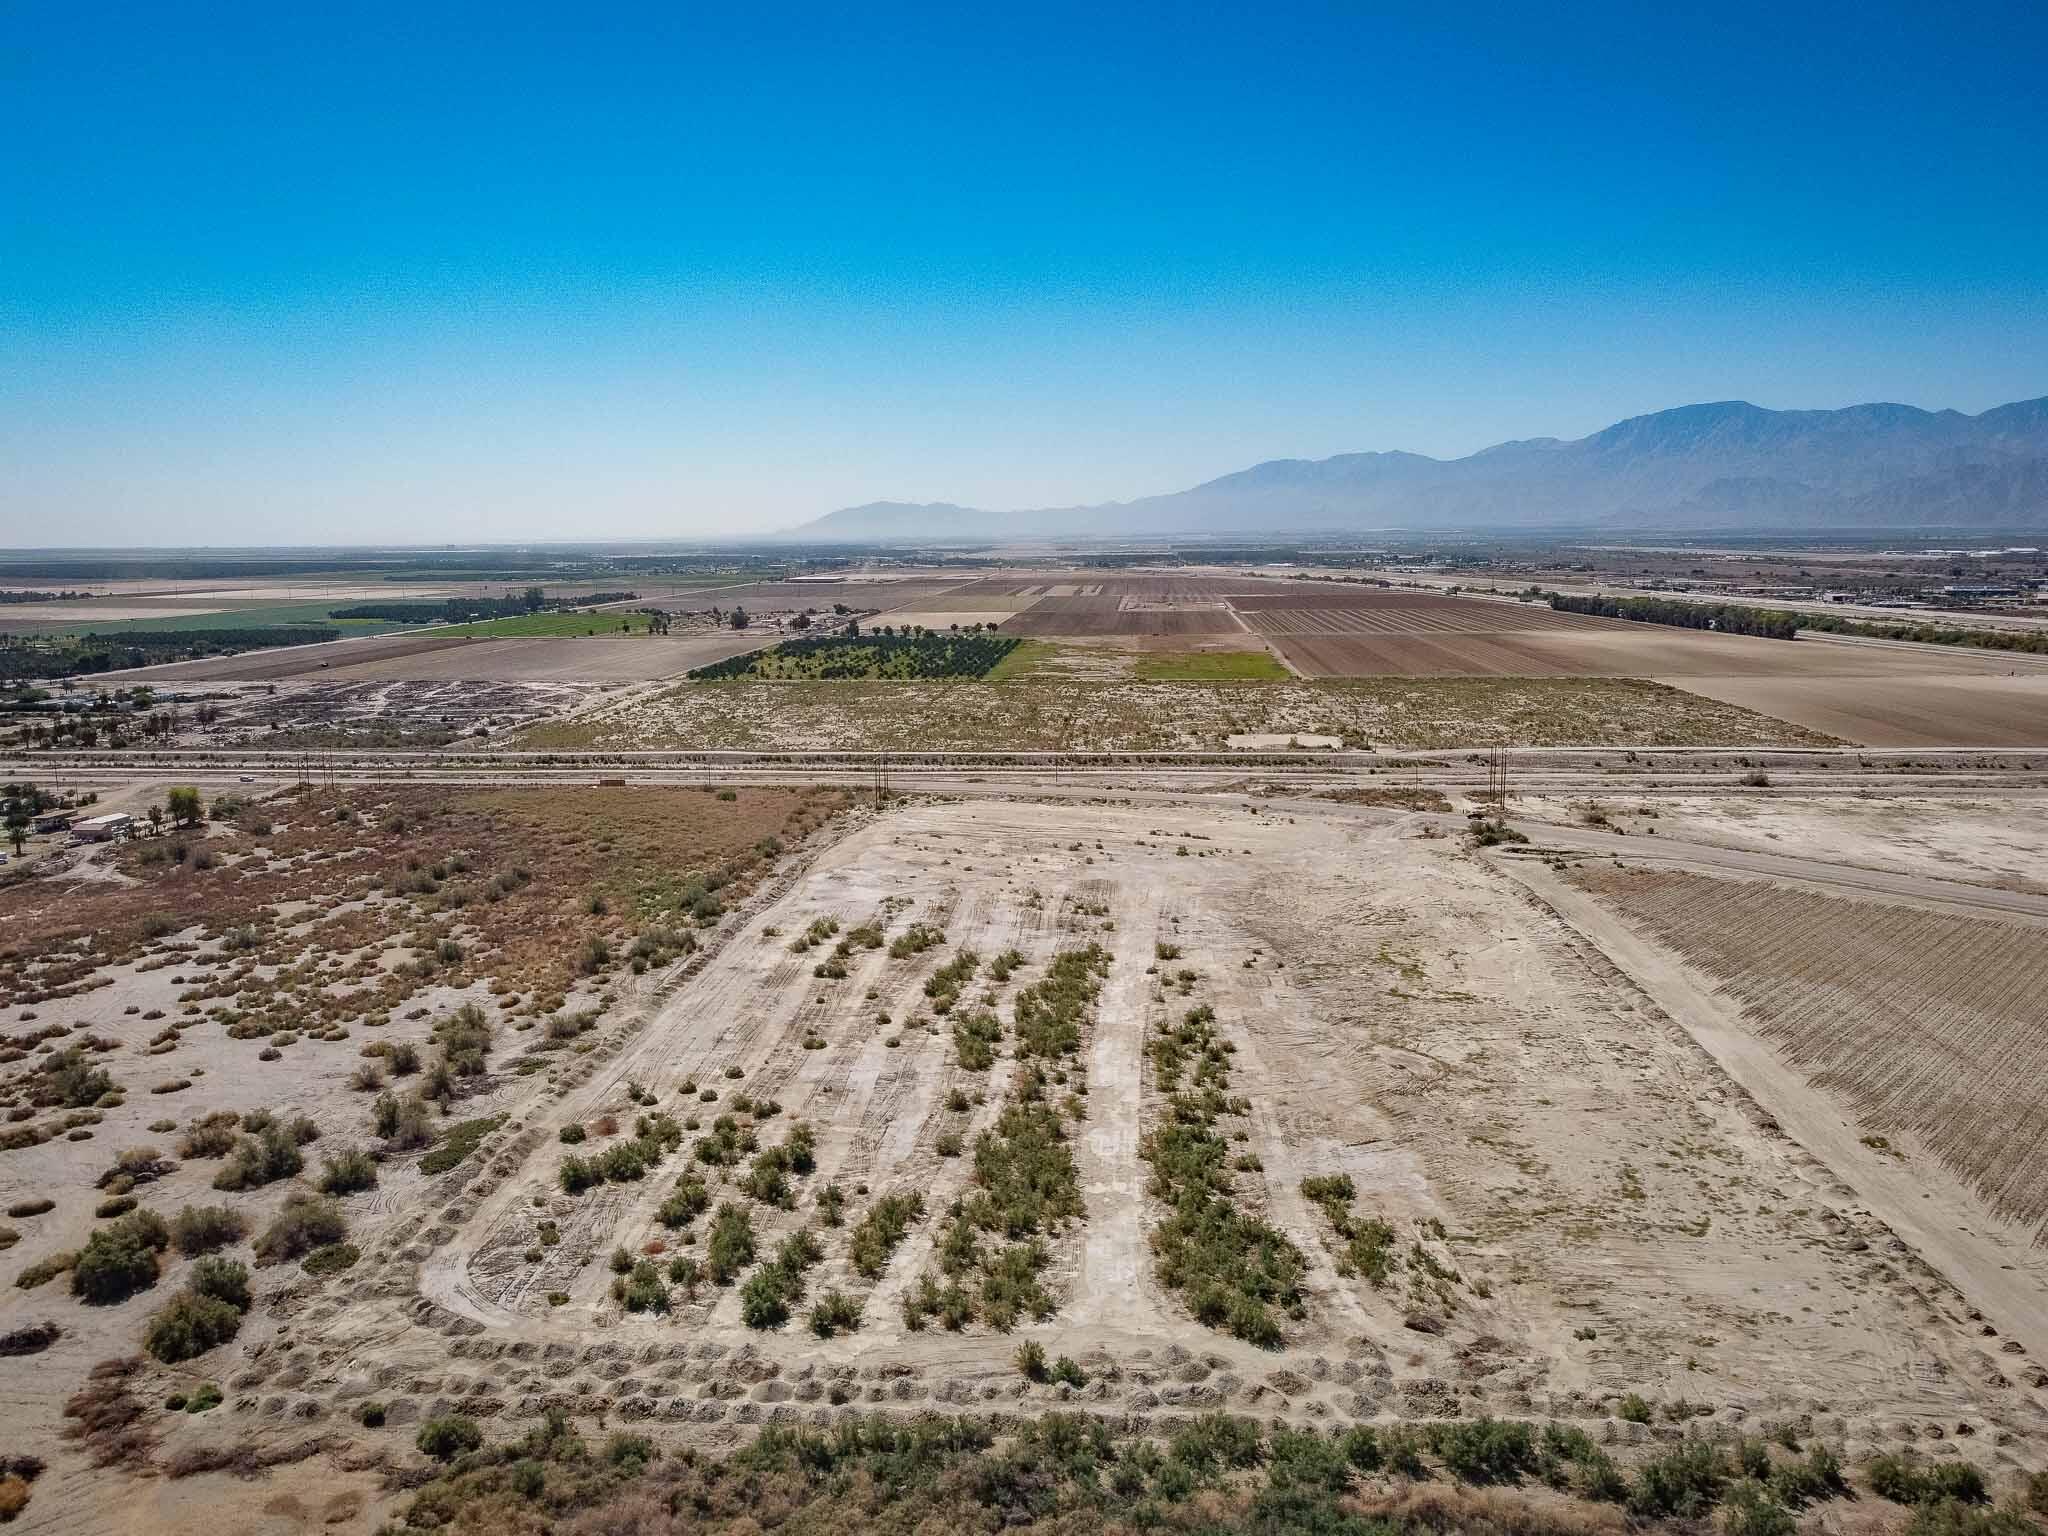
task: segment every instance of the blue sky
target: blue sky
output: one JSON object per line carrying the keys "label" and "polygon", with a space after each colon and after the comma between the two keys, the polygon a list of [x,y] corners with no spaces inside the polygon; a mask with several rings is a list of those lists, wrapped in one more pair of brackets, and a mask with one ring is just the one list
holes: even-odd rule
{"label": "blue sky", "polygon": [[2048,392],[2048,7],[1990,2],[1957,14],[1922,5],[1521,6],[969,7],[30,4],[0,14],[0,543],[269,542],[744,534],[878,497],[1044,506],[1169,491],[1265,458],[1396,447],[1451,456],[1512,436],[1579,435],[1624,416],[1706,398],[1818,407],[1882,398],[1969,410]]}

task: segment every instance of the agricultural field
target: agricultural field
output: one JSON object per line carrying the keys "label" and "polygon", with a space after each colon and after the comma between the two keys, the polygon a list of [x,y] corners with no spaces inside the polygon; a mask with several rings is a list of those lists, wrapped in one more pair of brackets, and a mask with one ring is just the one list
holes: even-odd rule
{"label": "agricultural field", "polygon": [[[166,1530],[258,1497],[233,1471],[267,1468],[260,1497],[363,1523],[431,1524],[444,1499],[511,1491],[515,1460],[569,1501],[662,1478],[687,1447],[760,1472],[817,1432],[857,1459],[860,1435],[942,1434],[967,1468],[997,1414],[1088,1453],[1171,1501],[1193,1494],[1224,1441],[1249,1462],[1344,1447],[1372,1500],[1422,1481],[1608,1483],[1633,1509],[1659,1511],[1659,1455],[1688,1443],[1795,1468],[1820,1444],[1878,1514],[1906,1495],[1871,1458],[1964,1468],[2005,1493],[2044,1462],[2044,1386],[1946,1280],[1520,879],[1427,817],[1442,798],[1276,803],[1236,796],[1139,807],[1030,796],[853,806],[833,792],[750,790],[354,788],[211,806],[209,822],[96,855],[104,874],[0,889],[9,1138],[0,1153],[7,1347],[35,1357],[11,1405],[29,1522],[103,1520],[125,1499]],[[1925,1015],[1931,1032],[2029,1044],[2023,993],[1958,981],[1975,1021],[1926,1012],[1896,964],[1856,997],[1798,1014],[1816,1091],[1836,1092],[1823,1037],[1860,1006],[1880,1035]],[[1909,913],[1856,952],[2010,955]],[[2025,1147],[1977,1152],[1984,1199],[2026,1204]],[[1819,954],[1854,925],[1819,906],[1775,915]],[[1962,1088],[1904,1084],[1931,1129]],[[570,1435],[607,1449],[572,1494]],[[1635,899],[1624,883],[1598,893],[1637,915],[1700,905]],[[505,1459],[452,1460],[470,1437],[526,1448]],[[2024,1111],[2016,1086],[1956,1128]],[[1155,1438],[1182,1472],[1133,1454],[1127,1436]]]}
{"label": "agricultural field", "polygon": [[1714,979],[1740,1004],[1746,1025],[1796,1070],[1852,1107],[1866,1143],[1897,1156],[1933,1158],[1973,1189],[1992,1212],[2048,1243],[2048,1009],[2048,925],[2007,924],[1895,904],[1852,901],[1761,882],[1728,880],[1674,871],[1593,868],[1575,872],[1575,882]]}
{"label": "agricultural field", "polygon": [[1242,636],[1266,643],[1290,671],[1311,678],[1390,677],[1643,678],[1756,710],[1824,735],[1874,745],[2048,745],[2048,659],[1939,646],[1896,645],[1809,633],[1793,641],[1646,625],[1497,598],[1220,574],[1179,577],[1124,575],[1038,583],[989,578],[952,594],[961,603],[1032,599],[1002,626],[1005,632],[1046,640],[1090,641]]}
{"label": "agricultural field", "polygon": [[644,633],[546,638],[489,638],[444,631],[395,635],[269,654],[255,653],[139,669],[120,675],[121,683],[320,681],[343,682],[393,682],[622,683],[681,676],[693,667],[773,643],[776,633],[721,630],[665,635]]}
{"label": "agricultural field", "polygon": [[1803,745],[1824,740],[1801,728],[1652,683],[1615,679],[1389,679],[1333,681],[1125,682],[1063,680],[1044,665],[1016,681],[979,683],[825,681],[743,689],[695,682],[595,706],[569,721],[532,727],[519,740],[532,749],[628,749],[676,746],[793,751],[810,749],[1088,751],[1223,750],[1232,736],[1305,734],[1332,737],[1351,747],[1446,747],[1494,743],[1541,745]]}

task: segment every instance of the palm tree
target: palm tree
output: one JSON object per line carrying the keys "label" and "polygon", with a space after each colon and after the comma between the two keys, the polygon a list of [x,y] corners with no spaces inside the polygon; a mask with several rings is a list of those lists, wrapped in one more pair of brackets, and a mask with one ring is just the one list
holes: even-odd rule
{"label": "palm tree", "polygon": [[163,805],[159,803],[152,803],[148,808],[147,815],[152,827],[153,833],[160,832],[165,813]]}

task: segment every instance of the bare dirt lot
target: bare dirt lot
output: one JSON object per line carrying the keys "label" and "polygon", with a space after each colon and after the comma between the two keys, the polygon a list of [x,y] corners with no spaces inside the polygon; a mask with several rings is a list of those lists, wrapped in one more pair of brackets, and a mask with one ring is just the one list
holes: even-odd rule
{"label": "bare dirt lot", "polygon": [[1625,745],[1800,745],[1820,739],[1796,727],[1660,686],[1639,681],[1523,678],[1167,683],[1071,681],[1051,672],[1016,682],[866,682],[688,684],[593,708],[571,722],[535,727],[520,739],[532,748],[652,748],[675,745],[741,749],[953,750],[998,748],[1022,751],[1219,750],[1231,735],[1328,734],[1354,745],[1432,747],[1503,743]]}
{"label": "bare dirt lot", "polygon": [[[247,806],[210,832],[104,851],[86,877],[0,889],[11,1139],[0,1160],[9,1239],[0,1326],[38,1352],[9,1409],[19,1451],[44,1458],[29,1527],[84,1530],[196,1518],[194,1468],[275,1460],[305,1519],[393,1507],[365,1470],[409,1463],[421,1423],[454,1411],[516,1438],[551,1408],[680,1444],[728,1446],[760,1424],[1069,1406],[1147,1433],[1219,1408],[1301,1427],[1501,1414],[1574,1422],[1615,1447],[1792,1425],[1858,1459],[1882,1448],[1980,1462],[2001,1478],[2042,1464],[2048,1279],[2037,1237],[1974,1269],[1988,1234],[2038,1220],[2039,951],[2016,927],[1894,904],[1589,865],[1559,876],[1725,987],[1777,1090],[1811,1096],[1886,1145],[1810,1146],[1515,867],[1442,831],[1434,797],[1272,804],[1236,794],[1143,806],[1001,797],[842,812],[835,797],[778,791],[357,789]],[[94,1235],[119,1232],[124,1198],[162,1215],[220,1205],[247,1224],[221,1251],[250,1267],[250,1299],[230,1337],[187,1358],[141,1364],[117,1427],[60,1439],[92,1362],[132,1353],[199,1262],[173,1243],[118,1297],[72,1294]],[[1021,1340],[1078,1361],[1083,1387],[1030,1380],[1013,1363]],[[90,1457],[162,1473],[138,1502]],[[1896,1220],[1885,1180],[1944,1194]],[[293,1248],[325,1198],[346,1234]],[[211,1384],[223,1401],[201,1413],[159,1406]]]}

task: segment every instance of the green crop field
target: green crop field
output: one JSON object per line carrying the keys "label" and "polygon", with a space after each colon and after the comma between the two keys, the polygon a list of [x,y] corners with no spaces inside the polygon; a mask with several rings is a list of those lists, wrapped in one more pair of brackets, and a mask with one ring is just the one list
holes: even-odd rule
{"label": "green crop field", "polygon": [[1133,676],[1140,681],[1251,681],[1284,680],[1291,675],[1269,652],[1260,651],[1145,654],[1136,658],[1132,667]]}

